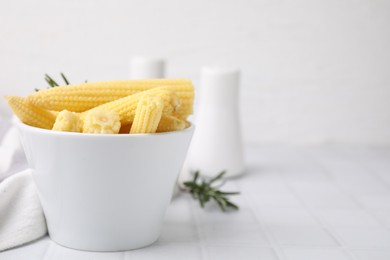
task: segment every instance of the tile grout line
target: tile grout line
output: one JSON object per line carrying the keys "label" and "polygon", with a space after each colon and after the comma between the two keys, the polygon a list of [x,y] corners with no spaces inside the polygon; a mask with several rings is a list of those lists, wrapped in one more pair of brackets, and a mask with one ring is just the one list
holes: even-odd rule
{"label": "tile grout line", "polygon": [[[353,160],[354,164],[355,163],[366,170],[366,171],[371,173],[373,174],[369,176],[371,176],[382,184],[390,190],[390,183],[389,183],[385,180],[379,175],[378,174],[376,169],[371,167],[367,162],[363,162],[359,160]],[[344,151],[340,151],[346,156],[349,154]],[[351,159],[348,159],[349,162],[351,162]]]}
{"label": "tile grout line", "polygon": [[[360,210],[361,210],[369,215],[379,222],[381,224],[382,224],[384,229],[390,230],[390,228],[381,220],[373,214],[360,202],[355,198],[355,196],[349,193],[344,189],[336,182],[332,181],[333,185],[337,187],[339,191],[358,205]],[[325,174],[329,174],[330,170],[314,157],[311,155],[307,155],[310,156],[315,163],[322,169]],[[374,169],[372,169],[359,163],[356,163],[361,166],[362,166],[369,172]],[[372,174],[373,172],[375,176],[375,174],[373,171]],[[346,155],[345,152],[344,155]]]}
{"label": "tile grout line", "polygon": [[[369,164],[359,161],[356,163],[363,168],[367,170],[367,172],[369,172],[373,174],[369,176],[371,176],[376,180],[383,184],[384,186],[390,190],[390,184],[386,181],[379,175],[378,176],[377,170],[369,166]],[[357,201],[358,204],[361,205],[365,212],[371,216],[380,223],[387,229],[390,230],[390,228],[387,224],[386,222],[385,222],[370,211],[367,209]]]}
{"label": "tile grout line", "polygon": [[[260,229],[260,230],[264,231],[265,235],[267,239],[270,244],[270,248],[274,249],[275,253],[279,260],[287,260],[287,259],[284,255],[281,249],[281,246],[279,246],[272,234],[268,229],[267,225],[262,223],[261,219],[262,218],[257,216],[254,212],[254,210],[251,204],[248,200],[246,196],[243,196],[243,198],[246,202],[248,206],[249,210],[250,213],[257,223]],[[241,190],[242,190],[240,186],[236,181],[235,183],[240,191]]]}
{"label": "tile grout line", "polygon": [[[280,175],[283,182],[286,186],[289,191],[295,196],[302,205],[305,210],[318,222],[323,229],[327,231],[327,232],[339,245],[335,248],[340,249],[351,259],[353,260],[357,260],[349,251],[347,246],[345,245],[345,241],[341,238],[337,232],[333,230],[331,225],[329,225],[322,220],[323,219],[319,217],[315,214],[313,209],[303,200],[302,199],[300,195],[296,193],[296,192],[288,181],[283,175],[278,172],[276,172]],[[321,166],[316,162],[312,156],[311,156],[306,152],[302,150],[301,149],[301,154],[306,157],[310,158],[312,162],[314,162],[316,166]],[[324,172],[325,175],[330,182],[334,185],[335,183],[329,178],[329,174],[326,172]],[[318,167],[320,170],[324,167]],[[337,188],[339,188],[338,185]]]}
{"label": "tile grout line", "polygon": [[204,241],[203,240],[203,235],[201,230],[199,226],[199,222],[195,213],[194,204],[195,202],[187,199],[188,203],[189,201],[191,215],[193,218],[198,238],[198,243],[200,248],[201,260],[208,260],[208,255],[206,251],[206,246]]}
{"label": "tile grout line", "polygon": [[[49,260],[51,259],[52,253],[48,253],[52,251],[52,243],[56,243],[55,242],[49,241],[49,242],[46,248],[45,253],[46,254],[44,254],[42,259],[44,260],[48,259]],[[49,239],[51,239],[50,237]],[[49,258],[46,258],[47,257]]]}
{"label": "tile grout line", "polygon": [[[338,183],[334,181],[330,178],[331,183],[336,187],[338,191],[339,191],[348,198],[359,206],[358,208],[364,212],[371,216],[373,216],[354,196],[350,194],[341,187],[340,187]],[[311,159],[319,168],[325,174],[329,176],[329,174],[331,170],[325,166],[327,164],[325,163],[320,161],[314,156],[307,152],[304,152],[307,156],[311,158]],[[336,230],[333,230],[331,225],[325,225],[329,228],[328,229],[333,231],[332,234],[339,238],[340,241],[345,243],[346,242],[339,234]],[[342,247],[345,252],[354,259],[356,259],[356,258],[350,251],[351,247],[347,245],[343,245]],[[373,249],[371,246],[371,250]],[[320,222],[323,223],[323,221]],[[383,222],[378,222],[381,223]]]}

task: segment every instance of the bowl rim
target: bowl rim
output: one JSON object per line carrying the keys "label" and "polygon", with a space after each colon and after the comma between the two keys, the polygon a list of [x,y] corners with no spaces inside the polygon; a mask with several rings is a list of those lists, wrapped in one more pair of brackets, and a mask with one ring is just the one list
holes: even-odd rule
{"label": "bowl rim", "polygon": [[72,132],[58,131],[47,129],[35,127],[28,125],[24,123],[18,120],[14,123],[21,129],[27,129],[27,131],[43,134],[61,136],[68,136],[84,138],[140,138],[156,136],[164,136],[175,135],[194,131],[195,125],[190,121],[190,126],[182,130],[166,132],[156,133],[148,133],[126,134],[104,134],[82,133]]}

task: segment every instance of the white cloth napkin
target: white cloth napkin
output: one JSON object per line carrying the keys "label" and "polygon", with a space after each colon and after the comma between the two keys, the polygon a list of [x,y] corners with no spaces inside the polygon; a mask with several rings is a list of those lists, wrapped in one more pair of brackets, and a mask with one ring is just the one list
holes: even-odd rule
{"label": "white cloth napkin", "polygon": [[45,219],[39,199],[37,194],[35,185],[32,179],[31,171],[27,169],[11,176],[0,183],[0,252],[29,242],[44,236],[47,232],[47,228]]}
{"label": "white cloth napkin", "polygon": [[27,161],[20,142],[19,137],[18,130],[12,119],[0,119],[0,251],[18,246],[34,240],[46,234],[47,232],[46,222],[31,174],[31,170],[25,170],[27,167]]}
{"label": "white cloth napkin", "polygon": [[19,139],[18,128],[14,125],[13,120],[0,119],[0,178],[0,182],[7,177],[15,173],[27,168],[27,161]]}

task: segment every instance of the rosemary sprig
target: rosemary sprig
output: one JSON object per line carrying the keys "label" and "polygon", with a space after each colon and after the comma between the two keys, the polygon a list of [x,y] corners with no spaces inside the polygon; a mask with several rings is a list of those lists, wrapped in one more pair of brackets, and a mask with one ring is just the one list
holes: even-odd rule
{"label": "rosemary sprig", "polygon": [[[44,79],[47,83],[49,86],[50,87],[56,87],[60,85],[52,78],[52,77],[47,74],[45,74],[45,78]],[[65,83],[65,85],[70,85],[69,81],[62,72],[60,73],[61,77]],[[36,88],[35,89],[36,92],[40,90]]]}
{"label": "rosemary sprig", "polygon": [[67,79],[63,73],[61,72],[60,74],[62,78],[66,85],[70,85],[69,81]]}
{"label": "rosemary sprig", "polygon": [[60,85],[55,81],[54,80],[54,79],[47,74],[45,74],[45,80],[49,85],[51,87],[55,87]]}
{"label": "rosemary sprig", "polygon": [[219,174],[208,181],[200,177],[199,172],[200,171],[196,171],[193,180],[191,181],[184,182],[184,187],[185,185],[187,191],[191,194],[193,198],[199,200],[200,206],[203,208],[205,204],[211,200],[214,200],[218,205],[223,212],[228,208],[231,208],[237,210],[240,208],[236,204],[232,203],[227,197],[229,195],[237,195],[241,193],[237,192],[227,192],[221,191],[216,187],[211,184],[215,183],[218,180],[222,178],[226,172],[224,171]]}

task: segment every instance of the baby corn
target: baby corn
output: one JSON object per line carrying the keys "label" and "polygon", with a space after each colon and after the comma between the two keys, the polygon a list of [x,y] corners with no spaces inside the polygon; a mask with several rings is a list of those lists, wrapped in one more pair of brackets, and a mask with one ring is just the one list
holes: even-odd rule
{"label": "baby corn", "polygon": [[131,134],[140,133],[155,133],[159,124],[162,115],[163,109],[164,104],[162,98],[158,96],[144,95],[139,101],[136,111],[134,119],[130,132]]}
{"label": "baby corn", "polygon": [[107,110],[98,109],[94,109],[85,113],[82,118],[83,122],[83,133],[107,134],[118,134],[121,126],[119,116],[116,112]]}
{"label": "baby corn", "polygon": [[[177,110],[180,104],[179,100],[175,93],[171,89],[170,87],[157,87],[152,89],[134,94],[111,102],[104,104],[90,110],[91,111],[96,109],[100,110],[113,111],[119,115],[121,123],[125,125],[133,122],[139,100],[144,95],[151,95],[161,97],[163,104],[163,114],[170,114]],[[87,112],[81,113],[83,114]]]}
{"label": "baby corn", "polygon": [[73,132],[81,132],[82,127],[82,123],[79,117],[79,114],[66,110],[62,110],[64,111],[59,112],[54,124],[52,130],[60,131]]}
{"label": "baby corn", "polygon": [[73,112],[82,112],[103,104],[109,102],[143,91],[160,86],[169,86],[176,92],[183,105],[182,107],[183,111],[177,111],[178,115],[192,113],[192,106],[194,91],[193,86],[191,81],[183,79],[153,79],[151,80],[129,80],[104,82],[86,83],[75,85],[70,85],[41,90],[27,97],[29,102],[32,104],[46,109],[60,111],[66,109]]}
{"label": "baby corn", "polygon": [[179,119],[173,116],[165,115],[163,115],[160,121],[156,132],[165,132],[182,130],[186,128],[186,121]]}
{"label": "baby corn", "polygon": [[54,123],[56,118],[56,115],[50,111],[37,107],[29,103],[24,97],[14,96],[9,96],[5,98],[8,104],[11,108],[17,117],[24,123],[31,126],[36,127],[47,129],[52,129]]}
{"label": "baby corn", "polygon": [[191,83],[191,85],[187,86],[175,87],[174,91],[175,91],[180,100],[180,106],[178,110],[173,113],[174,116],[180,119],[184,120],[188,119],[186,118],[193,113],[194,95],[194,88]]}

